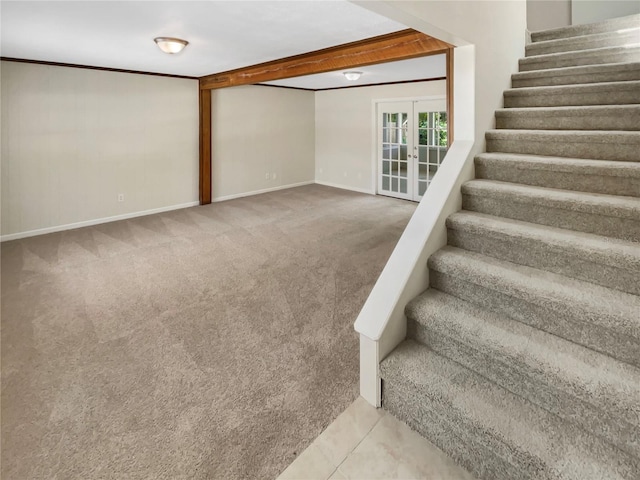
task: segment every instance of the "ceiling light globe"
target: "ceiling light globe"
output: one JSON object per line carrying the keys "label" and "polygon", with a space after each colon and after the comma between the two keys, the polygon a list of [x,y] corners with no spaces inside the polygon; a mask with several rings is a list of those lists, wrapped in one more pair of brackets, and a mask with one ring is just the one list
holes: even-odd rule
{"label": "ceiling light globe", "polygon": [[358,80],[362,74],[362,72],[358,72],[352,71],[350,72],[345,72],[343,73],[347,80],[352,81]]}
{"label": "ceiling light globe", "polygon": [[178,38],[166,37],[157,37],[153,40],[163,52],[169,54],[175,54],[180,52],[187,46],[189,42]]}

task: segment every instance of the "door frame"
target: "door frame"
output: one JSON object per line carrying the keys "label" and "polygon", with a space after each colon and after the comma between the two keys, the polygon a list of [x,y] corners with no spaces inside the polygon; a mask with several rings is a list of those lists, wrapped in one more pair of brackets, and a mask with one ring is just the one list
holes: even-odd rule
{"label": "door frame", "polygon": [[[399,97],[379,99],[372,99],[372,111],[371,115],[372,123],[371,127],[372,131],[372,143],[371,148],[372,156],[371,160],[372,164],[372,175],[373,195],[381,195],[378,191],[378,176],[379,172],[378,159],[378,130],[377,132],[378,120],[377,116],[378,110],[378,104],[384,103],[405,102],[410,102],[434,100],[446,100],[447,96],[446,94],[441,94],[439,95],[434,95],[414,97]],[[447,119],[449,123],[449,116]]]}

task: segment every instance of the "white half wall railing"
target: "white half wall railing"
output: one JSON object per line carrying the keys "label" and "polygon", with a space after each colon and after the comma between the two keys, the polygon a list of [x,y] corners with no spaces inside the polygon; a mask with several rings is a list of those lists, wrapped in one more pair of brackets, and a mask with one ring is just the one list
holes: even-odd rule
{"label": "white half wall railing", "polygon": [[381,405],[381,382],[378,369],[380,363],[406,336],[407,320],[404,314],[404,309],[407,303],[429,287],[427,260],[431,254],[445,245],[447,241],[446,218],[461,209],[462,201],[461,184],[473,178],[475,108],[475,50],[473,44],[454,49],[454,125],[455,139],[438,171],[403,233],[361,311],[354,326],[360,337],[360,395],[377,408]]}

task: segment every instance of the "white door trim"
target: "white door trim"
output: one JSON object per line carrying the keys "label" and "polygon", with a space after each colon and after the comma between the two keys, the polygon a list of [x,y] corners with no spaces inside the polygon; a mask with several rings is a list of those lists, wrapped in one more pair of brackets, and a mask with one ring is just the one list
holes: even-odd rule
{"label": "white door trim", "polygon": [[376,99],[371,99],[371,128],[372,134],[371,155],[373,195],[378,195],[378,176],[379,172],[378,157],[378,146],[377,117],[378,105],[383,103],[406,102],[410,102],[434,100],[446,100],[446,95],[442,94],[437,95],[433,95],[413,97],[399,97]]}

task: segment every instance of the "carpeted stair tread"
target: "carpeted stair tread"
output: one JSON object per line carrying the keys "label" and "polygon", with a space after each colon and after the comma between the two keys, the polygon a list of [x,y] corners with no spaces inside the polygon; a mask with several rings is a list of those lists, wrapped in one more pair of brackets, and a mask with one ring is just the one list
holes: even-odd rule
{"label": "carpeted stair tread", "polygon": [[589,24],[575,25],[533,32],[531,34],[531,38],[533,42],[539,42],[557,39],[588,35],[606,32],[610,32],[632,28],[636,28],[640,23],[640,14],[635,14],[622,17],[614,18]]}
{"label": "carpeted stair tread", "polygon": [[544,69],[584,65],[603,64],[621,62],[636,62],[640,61],[640,43],[635,43],[621,46],[594,48],[587,50],[568,51],[564,52],[538,55],[526,57],[519,60],[519,71],[539,70]]}
{"label": "carpeted stair tread", "polygon": [[[416,342],[409,340],[403,343],[380,364],[380,373],[384,381],[385,407],[428,438],[477,476],[487,479],[586,479],[605,478],[609,479],[632,478],[638,467],[638,461],[596,437],[528,402],[466,368],[433,352]],[[403,396],[401,402],[394,399],[399,394]]]}
{"label": "carpeted stair tread", "polygon": [[533,107],[505,108],[496,110],[496,128],[501,129],[574,130],[637,130],[640,123],[640,104],[633,104],[629,105],[600,105],[545,107]]}
{"label": "carpeted stair tread", "polygon": [[530,44],[525,47],[525,52],[526,56],[530,56],[571,51],[576,51],[597,48],[619,46],[636,43],[640,43],[640,28],[636,26],[636,28],[630,28],[619,30],[604,32],[594,33],[577,37],[572,37],[535,42]]}
{"label": "carpeted stair tread", "polygon": [[640,62],[624,62],[622,63],[613,63],[567,67],[539,70],[533,70],[525,72],[520,72],[512,74],[512,84],[513,88],[518,88],[542,86],[554,86],[576,84],[586,84],[604,82],[615,82],[640,80]]}
{"label": "carpeted stair tread", "polygon": [[589,213],[594,213],[636,220],[640,219],[640,199],[634,197],[593,194],[541,187],[537,187],[489,180],[473,180],[463,184],[462,189],[463,194],[480,194],[491,195],[514,201],[534,201],[538,204],[556,207],[560,206],[565,209]]}
{"label": "carpeted stair tread", "polygon": [[480,308],[470,303],[434,289],[429,289],[406,306],[406,314],[409,319],[408,334],[413,338],[438,354],[453,360],[552,413],[594,432],[628,452],[640,457],[640,370],[594,351],[521,323]]}
{"label": "carpeted stair tread", "polygon": [[618,238],[636,242],[640,241],[640,198],[589,193],[487,180],[472,180],[462,185],[463,209],[528,222]]}
{"label": "carpeted stair tread", "polygon": [[561,337],[604,353],[627,363],[640,365],[640,297],[591,283],[449,246],[446,246],[432,255],[428,261],[432,287]]}
{"label": "carpeted stair tread", "polygon": [[640,295],[640,249],[637,244],[618,239],[535,224],[463,210],[448,217],[446,223],[448,230],[448,243],[453,246],[485,255],[583,280],[606,287]]}
{"label": "carpeted stair tread", "polygon": [[636,243],[607,237],[546,226],[462,210],[448,217],[446,222],[448,229],[463,230],[485,235],[509,236],[514,242],[518,238],[526,238],[546,243],[544,249],[553,250],[575,249],[574,255],[578,256],[587,255],[594,261],[607,265],[628,268],[635,271],[640,275],[640,249]]}
{"label": "carpeted stair tread", "polygon": [[533,155],[497,152],[479,154],[475,157],[476,179],[487,179],[560,189],[575,190],[586,192],[640,197],[640,162],[627,162]]}
{"label": "carpeted stair tread", "polygon": [[475,283],[481,283],[494,289],[505,290],[536,302],[544,303],[552,301],[568,304],[579,304],[579,308],[594,316],[601,315],[594,321],[608,327],[618,329],[625,334],[640,338],[640,318],[637,314],[640,310],[640,300],[637,296],[548,272],[452,247],[446,246],[429,257],[429,267],[433,270],[453,275],[463,275]]}
{"label": "carpeted stair tread", "polygon": [[530,139],[541,142],[565,142],[569,139],[572,139],[573,143],[590,143],[623,144],[640,145],[640,131],[585,131],[547,130],[541,131],[533,129],[501,129],[497,130],[487,130],[487,138],[511,138],[526,141]]}
{"label": "carpeted stair tread", "polygon": [[627,131],[571,130],[498,129],[486,131],[487,152],[517,153],[578,158],[637,162],[639,158],[638,154],[640,147],[640,131]]}
{"label": "carpeted stair tread", "polygon": [[640,103],[640,80],[631,81],[603,82],[573,85],[544,86],[513,88],[504,91],[504,104],[505,108],[529,107],[546,107],[600,105],[627,105]]}
{"label": "carpeted stair tread", "polygon": [[496,111],[496,128],[485,133],[486,152],[474,156],[475,179],[462,184],[462,210],[447,217],[447,245],[428,257],[429,289],[406,306],[407,339],[380,363],[383,407],[416,429],[479,478],[488,480],[537,479],[640,479],[640,14],[591,24],[534,32],[504,97],[504,107]]}
{"label": "carpeted stair tread", "polygon": [[498,163],[503,166],[512,165],[524,170],[549,170],[559,173],[570,173],[587,172],[596,175],[601,175],[640,178],[640,162],[624,162],[575,158],[546,156],[496,152],[479,153],[475,158],[476,164],[481,164]]}

